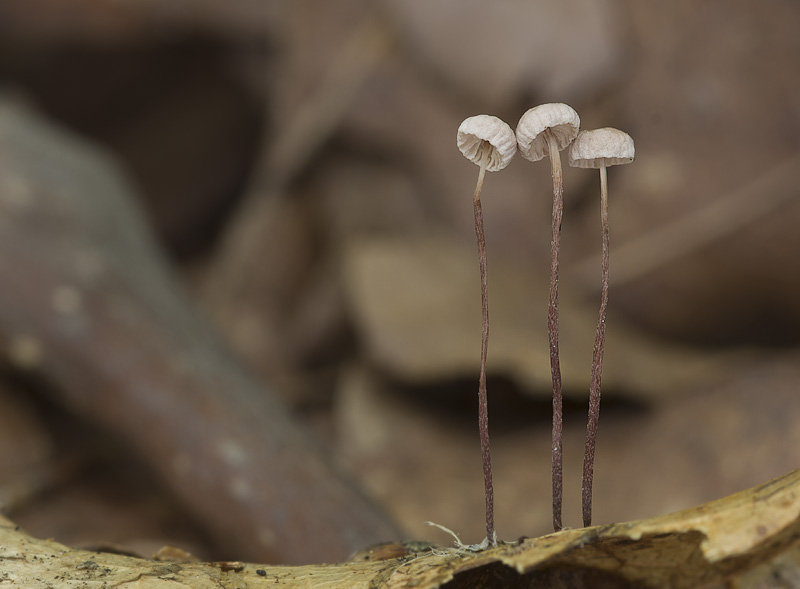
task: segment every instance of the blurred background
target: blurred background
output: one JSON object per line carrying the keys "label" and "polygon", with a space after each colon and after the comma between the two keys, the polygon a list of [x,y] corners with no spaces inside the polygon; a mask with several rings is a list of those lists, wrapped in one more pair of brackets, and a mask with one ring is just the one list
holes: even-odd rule
{"label": "blurred background", "polygon": [[[118,547],[148,556],[164,543],[180,546],[201,557],[300,562],[342,559],[366,542],[411,538],[450,543],[450,538],[424,524],[431,519],[478,543],[484,534],[482,474],[476,420],[481,296],[470,199],[478,171],[455,147],[456,128],[466,116],[496,114],[514,127],[526,109],[544,102],[566,102],[579,112],[583,128],[618,127],[635,138],[636,162],[609,170],[611,291],[595,481],[594,522],[625,521],[688,507],[767,480],[800,465],[800,199],[800,5],[790,1],[498,0],[227,1],[3,0],[0,5],[0,499],[4,513],[34,534],[81,546]],[[550,384],[546,324],[552,194],[549,165],[516,158],[503,172],[487,174],[483,195],[490,291],[489,401],[498,536],[508,540],[550,532]],[[595,171],[566,168],[561,265],[561,347],[565,400],[565,525],[580,526],[580,478],[590,365],[600,291],[599,182]],[[313,543],[316,521],[340,510],[324,502],[334,494],[347,509],[324,546]],[[367,510],[357,534],[349,528]]]}

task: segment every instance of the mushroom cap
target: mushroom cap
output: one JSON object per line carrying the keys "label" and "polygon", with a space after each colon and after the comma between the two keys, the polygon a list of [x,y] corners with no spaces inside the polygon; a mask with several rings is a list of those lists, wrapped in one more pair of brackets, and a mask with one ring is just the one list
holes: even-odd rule
{"label": "mushroom cap", "polygon": [[569,166],[584,168],[600,168],[603,163],[607,166],[626,164],[632,162],[635,156],[635,149],[633,139],[626,133],[614,128],[607,127],[593,130],[581,131],[571,145],[568,154]]}
{"label": "mushroom cap", "polygon": [[517,149],[517,142],[514,133],[508,124],[496,117],[482,114],[470,117],[464,120],[459,127],[457,135],[457,145],[462,154],[471,161],[480,166],[484,148],[490,150],[486,171],[497,171],[506,167],[514,156]]}
{"label": "mushroom cap", "polygon": [[580,117],[572,107],[562,103],[549,103],[534,107],[525,112],[519,121],[516,131],[518,148],[522,156],[530,161],[539,161],[549,154],[548,143],[544,134],[545,130],[549,129],[555,138],[559,151],[563,149],[571,143],[578,134],[580,126]]}

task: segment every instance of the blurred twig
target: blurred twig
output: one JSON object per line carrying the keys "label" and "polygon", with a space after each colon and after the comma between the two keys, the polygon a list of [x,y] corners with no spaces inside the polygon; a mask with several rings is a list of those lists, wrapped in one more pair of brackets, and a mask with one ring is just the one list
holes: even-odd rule
{"label": "blurred twig", "polygon": [[386,56],[393,43],[394,35],[378,10],[374,9],[368,12],[354,28],[341,48],[332,55],[326,75],[310,98],[296,109],[295,114],[280,127],[274,140],[265,140],[259,166],[241,204],[228,224],[208,275],[211,279],[204,289],[204,295],[212,308],[224,307],[224,301],[230,300],[230,294],[243,290],[249,274],[244,269],[261,236],[271,231],[269,224],[278,221],[277,207],[281,206],[288,185],[306,166],[321,145],[334,133],[348,108],[366,80]]}
{"label": "blurred twig", "polygon": [[265,187],[282,187],[289,183],[305,166],[316,151],[334,132],[349,106],[367,78],[383,60],[393,43],[393,35],[389,26],[374,9],[368,13],[355,27],[341,47],[330,58],[326,74],[314,92],[306,102],[298,106],[293,116],[280,126],[275,140],[266,144],[260,172],[255,179],[253,188],[259,193]]}

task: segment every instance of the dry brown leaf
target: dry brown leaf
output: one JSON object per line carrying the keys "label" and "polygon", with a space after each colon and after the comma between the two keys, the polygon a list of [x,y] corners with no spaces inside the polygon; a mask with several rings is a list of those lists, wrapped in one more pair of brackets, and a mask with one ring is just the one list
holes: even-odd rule
{"label": "dry brown leaf", "polygon": [[[681,510],[755,485],[797,467],[800,427],[794,418],[800,411],[798,355],[792,354],[780,362],[758,362],[731,370],[729,381],[709,390],[694,390],[635,411],[612,403],[601,408],[600,441],[598,445],[593,510],[597,524],[651,517]],[[420,389],[391,383],[377,371],[355,367],[342,379],[336,398],[337,453],[374,497],[415,537],[442,542],[448,538],[423,524],[429,519],[453,528],[465,541],[476,542],[485,534],[481,508],[484,500],[474,409],[478,378],[448,388]],[[548,401],[524,400],[498,380],[489,385],[490,426],[495,496],[495,519],[499,537],[504,540],[546,534],[551,530],[551,427]],[[580,523],[580,484],[586,427],[584,407],[567,414],[564,430],[564,521],[568,526]]]}
{"label": "dry brown leaf", "polygon": [[[355,320],[371,359],[390,374],[411,381],[434,381],[477,373],[480,320],[477,253],[445,239],[429,237],[409,241],[378,239],[353,241],[344,254],[345,282]],[[489,372],[511,376],[527,389],[549,390],[551,386],[546,328],[547,295],[532,269],[510,260],[492,258],[489,253],[489,290],[491,329]],[[647,396],[701,382],[719,373],[720,357],[710,354],[691,353],[661,344],[617,322],[608,331],[607,358],[602,381],[607,390],[624,390]],[[563,292],[561,300],[561,352],[565,393],[586,389],[597,313],[595,304],[580,304]]]}
{"label": "dry brown leaf", "polygon": [[533,91],[555,96],[572,95],[591,92],[599,81],[611,76],[620,63],[620,40],[618,34],[618,9],[612,2],[588,2],[584,0],[527,2],[516,0],[507,0],[486,4],[479,1],[459,2],[441,0],[422,3],[405,0],[386,0],[386,4],[390,9],[409,45],[426,65],[435,69],[437,74],[456,82],[459,87],[491,104],[505,104],[525,93]]}
{"label": "dry brown leaf", "polygon": [[[791,114],[800,94],[800,78],[785,73],[797,70],[800,41],[791,24],[800,18],[800,4],[772,1],[755,5],[744,0],[736,0],[714,9],[698,11],[696,3],[683,0],[668,5],[625,1],[630,43],[636,54],[625,75],[631,83],[624,84],[606,101],[616,106],[618,116],[611,120],[580,110],[584,125],[612,124],[632,133],[638,149],[636,163],[611,180],[618,205],[611,213],[612,239],[618,244],[656,232],[668,221],[679,226],[707,203],[730,197],[733,205],[738,191],[800,149],[797,118]],[[732,232],[714,235],[715,226],[730,221],[717,218],[711,227],[687,228],[678,248],[693,244],[696,248],[640,277],[636,283],[614,290],[629,319],[644,329],[683,340],[752,344],[755,338],[796,343],[800,313],[795,255],[800,245],[800,235],[796,230],[800,212],[797,198],[788,198],[778,211],[756,216],[749,212],[759,207],[743,202],[727,213],[730,219],[750,219]],[[797,182],[786,173],[783,178],[761,184],[754,199],[774,203],[779,192],[797,195]],[[597,225],[595,210],[586,208],[583,226],[591,230]],[[595,254],[593,243],[583,244],[583,255]],[[712,230],[713,240],[701,239],[706,230]],[[612,283],[616,276],[612,245]]]}
{"label": "dry brown leaf", "polygon": [[[54,542],[32,538],[20,531],[13,523],[0,516],[0,557],[3,579],[26,587],[82,581],[84,587],[172,587],[267,586],[368,588],[372,587],[432,589],[445,586],[524,587],[598,586],[609,587],[691,587],[735,580],[737,575],[746,574],[757,565],[767,574],[796,562],[800,522],[800,469],[754,488],[697,507],[661,517],[619,524],[563,531],[475,553],[457,548],[441,549],[422,544],[401,557],[375,560],[375,551],[363,553],[360,561],[337,564],[283,567],[222,563],[160,563],[117,555],[73,550]],[[383,550],[391,557],[397,552]]]}

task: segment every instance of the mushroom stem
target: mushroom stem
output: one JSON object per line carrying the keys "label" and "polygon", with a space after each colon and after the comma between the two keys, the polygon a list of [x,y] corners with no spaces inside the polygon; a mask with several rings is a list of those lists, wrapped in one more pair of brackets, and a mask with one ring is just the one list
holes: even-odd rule
{"label": "mushroom stem", "polygon": [[551,172],[553,183],[553,199],[550,288],[548,316],[548,326],[550,361],[552,378],[553,394],[552,439],[552,489],[553,526],[556,532],[562,529],[563,464],[562,443],[563,419],[562,387],[559,354],[558,327],[559,321],[558,298],[559,251],[563,210],[563,184],[560,154],[555,137],[549,128],[545,132],[551,164]]}
{"label": "mushroom stem", "polygon": [[491,462],[488,425],[488,411],[486,377],[486,363],[488,348],[489,314],[488,303],[488,286],[487,263],[483,217],[480,196],[489,155],[489,148],[484,146],[484,153],[481,159],[479,175],[473,199],[476,235],[479,255],[481,288],[482,314],[482,334],[478,402],[479,432],[484,476],[486,511],[486,528],[488,541],[495,545],[493,491]]}
{"label": "mushroom stem", "polygon": [[592,513],[592,492],[595,449],[600,407],[602,366],[605,343],[605,324],[609,282],[609,239],[607,193],[607,167],[603,163],[600,167],[601,193],[602,274],[602,291],[599,317],[593,353],[590,386],[588,420],[583,471],[582,494],[582,506],[583,524],[587,527],[591,525]]}

